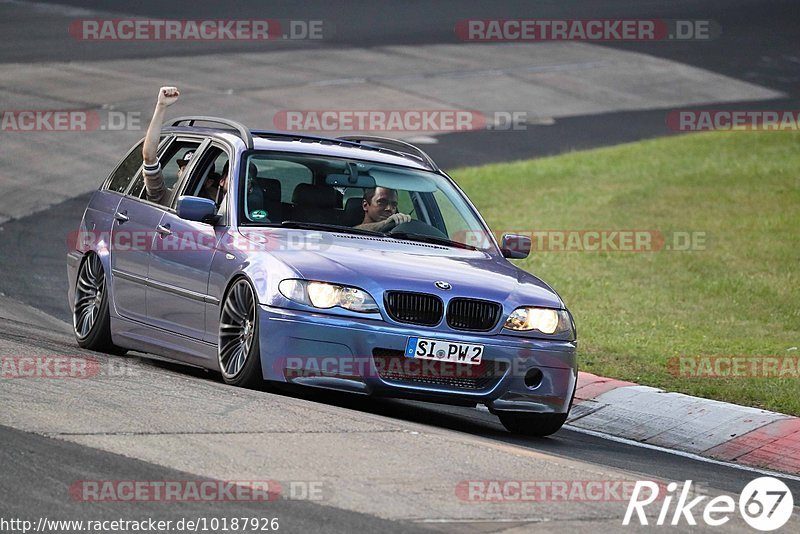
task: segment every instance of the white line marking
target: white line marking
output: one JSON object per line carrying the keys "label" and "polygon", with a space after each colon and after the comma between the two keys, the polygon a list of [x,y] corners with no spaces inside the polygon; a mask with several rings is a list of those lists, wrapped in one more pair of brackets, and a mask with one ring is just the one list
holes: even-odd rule
{"label": "white line marking", "polygon": [[717,460],[692,453],[665,448],[660,446],[639,442],[632,440],[581,428],[565,424],[563,428],[580,433],[620,443],[658,451],[712,464],[719,465],[741,470],[800,482],[800,476],[796,476],[769,470]]}
{"label": "white line marking", "polygon": [[58,15],[70,17],[111,16],[131,18],[145,18],[140,16],[136,17],[132,15],[115,12],[77,7],[64,4],[50,3],[31,1],[9,0],[0,0],[0,4],[8,4],[21,7],[29,8],[37,12],[53,15]]}
{"label": "white line marking", "polygon": [[310,86],[333,86],[337,85],[360,84],[365,84],[368,80],[365,78],[342,78],[340,79],[333,79],[321,80],[307,83]]}
{"label": "white line marking", "polygon": [[493,519],[488,519],[484,518],[480,519],[432,519],[425,519],[411,520],[416,523],[436,523],[440,524],[445,523],[511,523],[524,522],[529,523],[533,522],[538,523],[550,522],[553,519],[541,518],[523,518],[515,519],[511,518]]}

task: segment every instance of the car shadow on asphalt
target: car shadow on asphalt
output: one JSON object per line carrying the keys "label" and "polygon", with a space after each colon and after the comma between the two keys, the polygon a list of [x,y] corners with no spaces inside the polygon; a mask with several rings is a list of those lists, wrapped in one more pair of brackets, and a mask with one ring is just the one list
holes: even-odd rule
{"label": "car shadow on asphalt", "polygon": [[[559,439],[557,435],[542,438],[523,436],[515,436],[504,429],[498,419],[487,411],[476,408],[411,400],[376,397],[283,383],[265,382],[256,391],[332,406],[419,424],[429,425],[437,428],[456,431],[504,442],[509,444],[525,446],[545,446],[551,453],[569,446],[568,440]],[[152,365],[163,369],[193,377],[222,384],[221,374],[217,372],[143,354],[143,359],[149,359]]]}

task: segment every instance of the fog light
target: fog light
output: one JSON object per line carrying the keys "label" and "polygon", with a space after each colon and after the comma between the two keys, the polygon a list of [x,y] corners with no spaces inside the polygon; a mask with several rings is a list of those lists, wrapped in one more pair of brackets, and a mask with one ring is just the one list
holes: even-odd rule
{"label": "fog light", "polygon": [[541,370],[537,368],[534,368],[527,371],[524,378],[524,382],[526,386],[531,389],[537,388],[541,383],[543,378],[543,374]]}

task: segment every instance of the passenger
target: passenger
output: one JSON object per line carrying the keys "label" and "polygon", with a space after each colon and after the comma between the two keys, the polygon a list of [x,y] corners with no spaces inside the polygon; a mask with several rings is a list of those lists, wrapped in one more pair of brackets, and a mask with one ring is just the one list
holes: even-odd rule
{"label": "passenger", "polygon": [[[171,199],[172,191],[165,186],[163,171],[157,154],[163,120],[166,108],[176,102],[180,94],[176,87],[166,86],[160,88],[156,106],[148,128],[143,146],[144,176],[147,199],[155,203],[166,204]],[[200,195],[215,201],[218,208],[227,191],[227,172],[228,166],[227,161],[221,176],[210,173],[203,185]],[[195,151],[187,151],[181,158],[176,160],[178,171],[176,184],[180,183],[189,162],[194,155]]]}
{"label": "passenger", "polygon": [[213,200],[215,200],[217,195],[222,177],[220,174],[215,172],[213,168],[212,168],[207,176],[201,189],[198,194],[201,197]]}
{"label": "passenger", "polygon": [[214,201],[218,208],[220,206],[227,192],[228,186],[228,176],[229,164],[227,161],[223,167],[221,175],[214,172],[209,173],[209,175],[206,179],[200,193],[200,196]]}
{"label": "passenger", "polygon": [[398,204],[398,194],[396,190],[382,187],[364,189],[364,196],[362,200],[362,207],[364,211],[364,219],[356,228],[381,232],[385,232],[398,225],[412,221],[411,216],[397,212]]}
{"label": "passenger", "polygon": [[[171,196],[171,191],[165,186],[162,168],[158,159],[158,149],[165,110],[177,100],[180,94],[176,87],[165,86],[160,88],[156,106],[148,128],[143,146],[144,177],[147,200],[161,204],[166,204]],[[186,158],[181,166],[181,160],[179,160],[178,180],[180,180],[188,162]],[[187,152],[184,158],[188,156],[194,152]]]}

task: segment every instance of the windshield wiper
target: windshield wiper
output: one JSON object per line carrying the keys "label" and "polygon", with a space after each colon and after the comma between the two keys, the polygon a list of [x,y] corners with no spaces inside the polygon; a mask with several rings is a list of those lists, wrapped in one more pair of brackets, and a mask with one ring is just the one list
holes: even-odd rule
{"label": "windshield wiper", "polygon": [[387,237],[399,239],[404,239],[414,241],[426,242],[436,244],[471,250],[478,250],[476,247],[463,243],[451,240],[447,238],[440,237],[423,234],[403,232],[394,232],[383,234]]}
{"label": "windshield wiper", "polygon": [[363,229],[324,223],[306,222],[288,220],[282,222],[279,224],[269,224],[264,226],[277,226],[289,228],[329,231],[334,232],[358,234],[363,235],[369,235],[382,237],[386,234],[379,232]]}

